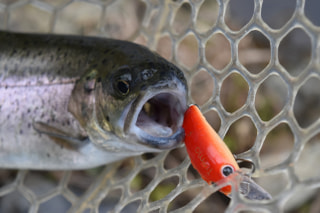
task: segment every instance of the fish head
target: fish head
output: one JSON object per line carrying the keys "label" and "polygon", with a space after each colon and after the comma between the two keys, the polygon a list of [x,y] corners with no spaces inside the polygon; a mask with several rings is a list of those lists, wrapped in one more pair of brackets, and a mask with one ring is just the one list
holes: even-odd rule
{"label": "fish head", "polygon": [[187,107],[186,99],[187,95],[187,90],[186,81],[181,70],[172,64],[159,57],[158,59],[151,62],[140,61],[142,63],[135,63],[118,67],[110,73],[107,78],[103,80],[101,89],[98,97],[101,113],[106,120],[110,125],[111,130],[119,137],[124,140],[134,141],[158,149],[166,149],[174,147],[184,140],[184,131],[181,126],[182,126],[184,112]]}
{"label": "fish head", "polygon": [[[77,119],[82,127],[86,130],[88,135],[92,142],[107,148],[109,150],[117,150],[121,152],[124,150],[136,152],[143,150],[146,151],[158,151],[173,148],[180,144],[184,138],[184,132],[182,125],[184,113],[187,108],[187,83],[183,73],[180,69],[160,56],[144,47],[133,43],[115,40],[111,42],[105,51],[100,47],[103,54],[99,54],[94,56],[86,74],[77,83],[74,89],[69,105],[69,110]],[[102,61],[107,63],[98,63]]]}

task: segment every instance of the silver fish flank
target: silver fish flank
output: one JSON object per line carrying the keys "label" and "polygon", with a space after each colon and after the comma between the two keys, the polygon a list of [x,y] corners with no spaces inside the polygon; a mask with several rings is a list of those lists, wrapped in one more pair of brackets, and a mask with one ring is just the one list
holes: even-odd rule
{"label": "silver fish flank", "polygon": [[183,115],[186,108],[187,83],[181,70],[155,53],[142,46],[130,42],[109,39],[74,36],[31,34],[0,32],[0,167],[5,168],[34,169],[82,169],[94,167],[131,156],[139,155],[145,152],[155,152],[176,147],[184,138],[184,132],[182,128]]}

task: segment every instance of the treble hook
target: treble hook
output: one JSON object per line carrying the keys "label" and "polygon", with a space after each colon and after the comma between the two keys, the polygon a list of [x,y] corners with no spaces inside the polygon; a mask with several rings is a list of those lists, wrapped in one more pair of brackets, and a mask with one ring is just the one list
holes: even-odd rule
{"label": "treble hook", "polygon": [[234,156],[240,168],[247,168],[251,170],[250,174],[253,174],[255,172],[256,168],[256,167],[253,161],[246,159],[237,157],[235,154]]}

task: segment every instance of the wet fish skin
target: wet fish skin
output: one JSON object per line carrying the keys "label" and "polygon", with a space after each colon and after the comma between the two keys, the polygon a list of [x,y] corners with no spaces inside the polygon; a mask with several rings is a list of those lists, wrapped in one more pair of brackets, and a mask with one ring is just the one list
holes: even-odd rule
{"label": "wet fish skin", "polygon": [[[129,42],[108,39],[73,36],[31,34],[0,32],[0,168],[54,169],[80,169],[93,167],[127,157],[145,152],[155,152],[174,147],[183,139],[183,132],[179,132],[183,113],[186,108],[186,81],[181,71],[175,66],[146,48]],[[144,137],[145,133],[140,137],[140,129],[135,126],[136,120],[143,105],[148,99],[161,93],[168,94],[168,98],[178,103],[176,109],[169,105],[169,110],[174,118],[170,121],[175,123],[172,128],[177,133],[160,139],[156,136]],[[128,93],[124,94],[117,88],[119,81],[127,82],[129,87]]]}

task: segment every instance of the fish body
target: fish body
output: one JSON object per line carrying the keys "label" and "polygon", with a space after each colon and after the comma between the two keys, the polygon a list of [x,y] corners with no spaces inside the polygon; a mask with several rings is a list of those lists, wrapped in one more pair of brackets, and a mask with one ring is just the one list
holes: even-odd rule
{"label": "fish body", "polygon": [[36,169],[82,169],[94,167],[127,157],[147,152],[157,152],[177,146],[184,139],[184,132],[182,128],[183,114],[186,108],[186,98],[187,90],[186,81],[181,70],[155,53],[142,46],[130,42],[109,39],[75,36],[29,34],[0,32],[0,167],[5,168]]}

